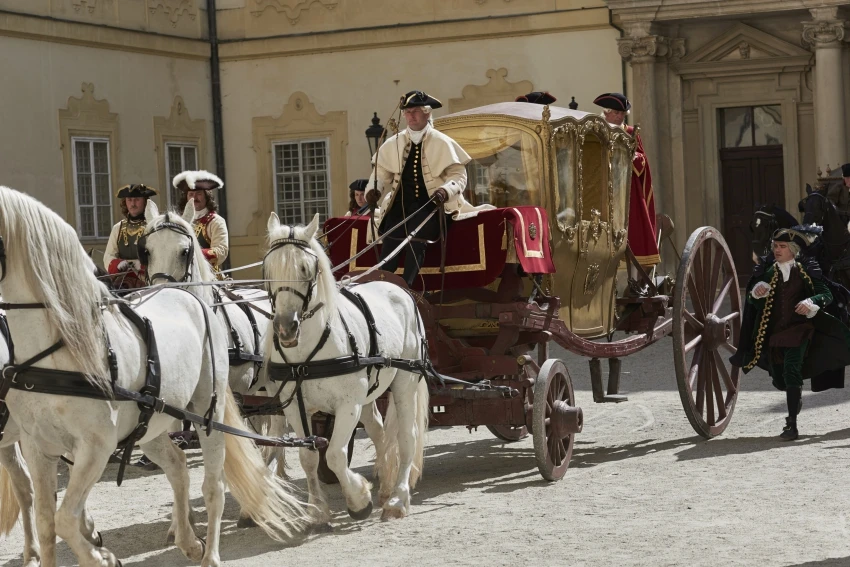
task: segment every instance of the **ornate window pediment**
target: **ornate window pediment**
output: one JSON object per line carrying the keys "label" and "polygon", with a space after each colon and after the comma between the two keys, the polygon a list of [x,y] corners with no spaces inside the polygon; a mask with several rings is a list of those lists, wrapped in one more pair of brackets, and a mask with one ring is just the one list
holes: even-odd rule
{"label": "ornate window pediment", "polygon": [[810,51],[767,33],[742,23],[738,23],[705,45],[684,57],[676,66],[681,75],[695,73],[704,76],[715,76],[764,72],[775,73],[780,66],[787,70],[791,67],[808,65],[812,55]]}
{"label": "ornate window pediment", "polygon": [[505,67],[497,69],[490,69],[485,73],[489,79],[488,83],[483,85],[468,85],[462,88],[462,97],[449,99],[449,112],[452,113],[494,103],[512,101],[517,97],[531,92],[534,88],[531,81],[524,80],[513,83],[506,80],[508,71]]}

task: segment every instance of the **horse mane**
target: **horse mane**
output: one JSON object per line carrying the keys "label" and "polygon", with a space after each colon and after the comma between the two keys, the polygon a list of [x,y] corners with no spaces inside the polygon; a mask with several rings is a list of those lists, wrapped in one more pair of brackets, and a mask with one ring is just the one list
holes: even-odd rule
{"label": "horse mane", "polygon": [[[164,214],[160,215],[152,221],[146,226],[145,237],[154,229],[164,223],[168,222],[180,225],[192,236],[191,240],[193,249],[193,265],[197,270],[197,278],[189,281],[211,282],[218,281],[210,264],[206,261],[197,238],[194,237],[194,227],[184,220],[181,215],[174,210],[169,210]],[[209,286],[187,286],[188,290],[209,304],[213,302],[212,288]]]}
{"label": "horse mane", "polygon": [[785,209],[776,205],[772,205],[773,213],[776,217],[780,227],[785,228],[789,228],[798,224],[799,224],[798,220],[788,211]]}
{"label": "horse mane", "polygon": [[103,301],[111,297],[106,286],[94,276],[94,264],[81,245],[76,231],[57,214],[32,197],[5,186],[0,186],[0,231],[7,250],[7,269],[10,273],[23,274],[28,287],[40,302],[45,303],[48,320],[56,327],[69,352],[91,384],[111,394],[111,378],[106,361],[104,327],[100,309]]}
{"label": "horse mane", "polygon": [[[268,234],[267,245],[270,246],[273,242],[282,238],[292,238],[307,242],[311,250],[315,253],[318,260],[317,289],[316,297],[321,298],[324,303],[323,311],[326,311],[330,322],[337,316],[337,304],[338,292],[330,261],[323,247],[314,237],[306,238],[307,227],[302,225],[292,227],[288,225],[282,225]],[[299,280],[298,274],[295,273],[296,263],[291,260],[298,249],[294,246],[284,246],[280,251],[282,255],[282,261],[275,265],[270,266],[265,277],[274,280],[278,280],[282,282]]]}

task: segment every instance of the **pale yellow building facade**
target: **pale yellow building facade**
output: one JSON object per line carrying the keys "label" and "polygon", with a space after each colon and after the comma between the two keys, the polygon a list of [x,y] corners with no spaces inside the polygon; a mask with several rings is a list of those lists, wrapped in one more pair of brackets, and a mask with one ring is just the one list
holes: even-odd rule
{"label": "pale yellow building facade", "polygon": [[[625,91],[635,105],[629,122],[640,125],[652,169],[658,209],[674,218],[679,247],[692,229],[710,223],[741,241],[744,230],[729,219],[748,167],[762,177],[750,182],[750,201],[780,195],[783,205],[793,210],[806,182],[813,182],[817,169],[847,162],[848,94],[847,45],[844,39],[845,3],[829,0],[421,0],[217,0],[215,15],[219,59],[226,209],[233,266],[254,262],[261,256],[267,216],[273,210],[293,221],[309,220],[313,211],[337,215],[347,211],[349,182],[369,175],[369,151],[364,133],[375,113],[386,126],[402,93],[422,89],[444,102],[437,115],[512,98],[533,90],[548,90],[566,107],[574,96],[580,110],[596,112],[591,100],[600,92]],[[86,248],[102,249],[111,224],[121,216],[114,191],[123,184],[141,182],[160,188],[159,205],[173,201],[168,179],[183,168],[202,168],[222,173],[216,157],[208,2],[204,0],[0,0],[0,183],[31,193],[59,212],[76,227]]]}

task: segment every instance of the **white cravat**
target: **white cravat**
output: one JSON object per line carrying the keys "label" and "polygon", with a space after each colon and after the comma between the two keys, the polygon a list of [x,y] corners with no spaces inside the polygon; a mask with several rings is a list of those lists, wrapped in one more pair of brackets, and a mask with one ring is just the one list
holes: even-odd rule
{"label": "white cravat", "polygon": [[777,262],[777,266],[778,266],[781,272],[783,278],[783,282],[787,282],[789,280],[791,268],[796,264],[796,260],[791,260],[784,262]]}
{"label": "white cravat", "polygon": [[420,144],[426,133],[431,129],[431,125],[429,121],[422,130],[416,131],[408,128],[408,134],[411,140],[415,144]]}
{"label": "white cravat", "polygon": [[194,217],[193,220],[197,220],[205,216],[209,211],[206,209],[208,208],[204,208],[199,211],[195,211]]}

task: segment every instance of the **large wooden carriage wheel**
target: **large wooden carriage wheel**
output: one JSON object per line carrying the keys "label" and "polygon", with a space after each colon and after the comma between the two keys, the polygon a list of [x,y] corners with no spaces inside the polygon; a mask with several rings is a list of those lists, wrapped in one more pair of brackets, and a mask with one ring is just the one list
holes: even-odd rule
{"label": "large wooden carriage wheel", "polygon": [[721,434],[730,422],[738,395],[740,383],[740,369],[731,365],[727,359],[735,352],[740,332],[742,310],[739,284],[732,257],[724,239],[718,230],[710,227],[703,227],[693,232],[684,249],[679,269],[674,293],[673,316],[674,355],[679,393],[688,419],[696,432],[707,438]]}
{"label": "large wooden carriage wheel", "polygon": [[531,424],[535,455],[539,471],[545,480],[552,481],[560,480],[566,472],[573,452],[575,433],[580,432],[583,419],[581,409],[576,407],[576,402],[570,375],[564,363],[557,359],[547,359],[536,377],[533,392],[532,420]]}

